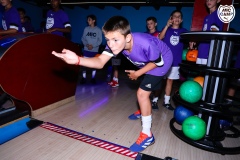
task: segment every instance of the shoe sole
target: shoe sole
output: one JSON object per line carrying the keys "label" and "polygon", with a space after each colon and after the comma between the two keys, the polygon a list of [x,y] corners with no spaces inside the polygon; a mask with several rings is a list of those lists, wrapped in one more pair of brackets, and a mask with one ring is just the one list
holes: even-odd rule
{"label": "shoe sole", "polygon": [[142,117],[140,117],[136,119],[131,119],[128,117],[129,120],[137,120],[141,118]]}
{"label": "shoe sole", "polygon": [[144,150],[155,143],[155,140],[145,148],[142,150],[138,152],[140,152]]}
{"label": "shoe sole", "polygon": [[141,118],[136,119],[132,119],[128,118],[130,120],[139,120]]}

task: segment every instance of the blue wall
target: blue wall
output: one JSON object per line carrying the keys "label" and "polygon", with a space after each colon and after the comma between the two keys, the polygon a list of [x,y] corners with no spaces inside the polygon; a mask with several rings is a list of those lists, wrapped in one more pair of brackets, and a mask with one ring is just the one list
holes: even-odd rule
{"label": "blue wall", "polygon": [[[83,9],[79,7],[75,7],[74,9],[69,9],[65,8],[65,10],[68,14],[70,18],[70,20],[72,24],[72,40],[77,43],[81,43],[81,37],[84,27],[86,27],[87,23],[86,22],[86,16],[90,14],[95,14],[97,17],[97,25],[101,28],[106,20],[115,15],[120,15],[126,17],[129,21],[131,26],[131,30],[134,32],[145,32],[146,30],[146,18],[150,16],[154,16],[157,18],[158,22],[158,29],[160,30],[165,26],[170,14],[174,9],[175,11],[175,7],[161,7],[160,10],[156,10],[152,7],[142,7],[138,10],[132,7],[128,6],[124,6],[120,10],[116,9],[113,7],[105,7],[104,9],[100,9],[96,7],[89,7],[89,9]],[[184,17],[183,27],[189,30],[190,29],[191,21],[191,16],[193,11],[193,7],[184,7],[186,8],[182,8],[182,10]]]}
{"label": "blue wall", "polygon": [[238,32],[240,32],[240,8],[236,9],[236,11],[235,16],[233,20],[230,24],[230,29],[232,27],[233,28]]}
{"label": "blue wall", "polygon": [[32,22],[32,24],[34,28],[34,29],[38,29],[40,25],[40,23],[42,20],[42,8],[38,7],[35,6],[27,3],[25,3],[19,0],[13,0],[12,4],[17,8],[21,7],[25,9],[26,11],[26,15],[30,17]]}
{"label": "blue wall", "polygon": [[[150,6],[148,7],[142,7],[138,10],[130,6],[123,6],[120,10],[113,7],[108,6],[103,9],[100,9],[96,7],[90,7],[86,9],[79,7],[75,7],[72,9],[64,7],[65,12],[69,15],[70,21],[72,25],[72,41],[76,43],[81,43],[81,38],[83,30],[87,26],[86,20],[86,16],[90,14],[94,14],[97,16],[98,26],[101,28],[106,20],[115,15],[120,15],[126,17],[129,21],[131,25],[131,30],[134,32],[146,32],[146,24],[145,19],[150,16],[155,16],[158,21],[158,29],[161,30],[165,25],[168,19],[170,14],[176,7],[160,7],[159,11],[154,9],[156,8]],[[39,28],[39,24],[43,19],[42,15],[44,9],[48,8],[47,6],[44,8],[40,8],[23,2],[19,0],[14,0],[12,4],[16,7],[23,7],[27,11],[27,15],[31,17],[33,25],[35,29]],[[182,7],[183,16],[183,27],[189,30],[191,25],[193,9],[193,7]],[[230,26],[240,32],[240,7],[236,11],[236,15]],[[103,37],[103,43],[106,43]]]}

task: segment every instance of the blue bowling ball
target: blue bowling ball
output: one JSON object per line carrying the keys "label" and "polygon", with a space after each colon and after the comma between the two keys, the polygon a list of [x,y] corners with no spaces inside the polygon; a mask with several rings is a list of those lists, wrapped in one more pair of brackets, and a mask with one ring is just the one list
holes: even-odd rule
{"label": "blue bowling ball", "polygon": [[180,105],[176,107],[174,111],[174,117],[176,121],[178,124],[182,124],[185,119],[189,117],[194,115],[194,113],[190,110]]}
{"label": "blue bowling ball", "polygon": [[219,119],[219,124],[221,129],[226,130],[228,130],[233,124],[233,122],[229,120],[227,120],[221,119],[220,121]]}

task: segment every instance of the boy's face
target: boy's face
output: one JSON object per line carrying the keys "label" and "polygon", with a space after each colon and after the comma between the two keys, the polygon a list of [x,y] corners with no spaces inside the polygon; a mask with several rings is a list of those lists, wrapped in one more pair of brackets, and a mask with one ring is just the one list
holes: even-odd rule
{"label": "boy's face", "polygon": [[221,2],[219,1],[221,0],[206,0],[206,7],[207,5],[208,9],[211,9],[217,7],[217,3]]}
{"label": "boy's face", "polygon": [[175,12],[171,17],[173,25],[180,25],[181,24],[183,20],[182,21],[181,13],[177,12]]}
{"label": "boy's face", "polygon": [[10,0],[1,0],[1,5],[5,7],[6,6],[9,4],[10,4]]}
{"label": "boy's face", "polygon": [[20,18],[22,23],[25,21],[24,16],[25,18],[25,14],[21,11],[19,11]]}
{"label": "boy's face", "polygon": [[21,11],[19,11],[20,18],[24,18],[25,14]]}
{"label": "boy's face", "polygon": [[95,20],[94,20],[89,17],[87,20],[89,26],[94,26]]}
{"label": "boy's face", "polygon": [[51,0],[50,2],[52,6],[53,9],[58,8],[61,2],[60,0]]}
{"label": "boy's face", "polygon": [[147,26],[148,30],[154,30],[156,28],[157,24],[158,23],[156,23],[152,20],[148,20],[147,22]]}
{"label": "boy's face", "polygon": [[128,36],[126,37],[123,35],[118,31],[111,31],[113,32],[108,32],[104,34],[108,46],[115,55],[120,53],[124,48],[125,50],[126,43],[128,42],[127,39],[128,41]]}

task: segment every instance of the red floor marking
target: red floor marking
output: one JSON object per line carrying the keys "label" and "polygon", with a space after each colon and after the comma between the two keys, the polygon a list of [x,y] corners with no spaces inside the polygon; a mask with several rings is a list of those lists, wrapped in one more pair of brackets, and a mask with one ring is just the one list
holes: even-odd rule
{"label": "red floor marking", "polygon": [[136,157],[138,153],[130,151],[129,148],[122,146],[109,142],[103,140],[81,133],[65,128],[48,122],[46,122],[39,126],[41,127],[52,131],[69,137],[86,143],[102,148],[106,150],[114,152],[131,158],[136,158]]}

